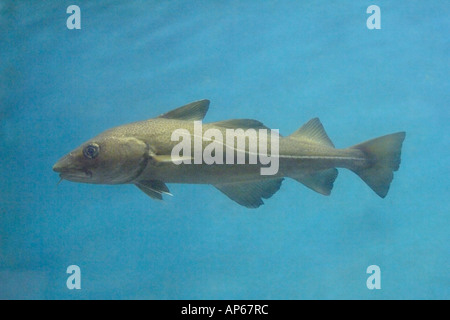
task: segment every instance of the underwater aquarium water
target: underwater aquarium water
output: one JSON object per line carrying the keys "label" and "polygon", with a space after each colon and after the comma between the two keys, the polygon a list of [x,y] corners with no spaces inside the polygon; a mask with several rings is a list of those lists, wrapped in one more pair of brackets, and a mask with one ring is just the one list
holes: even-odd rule
{"label": "underwater aquarium water", "polygon": [[[252,1],[0,1],[0,155],[0,299],[450,299],[449,162],[450,156],[449,125],[450,7],[448,1]],[[287,136],[311,119],[318,117],[336,148],[345,148],[382,135],[405,131],[400,167],[385,198],[381,198],[354,173],[341,167],[330,196],[322,195],[287,177],[278,191],[255,210],[239,205],[209,184],[167,184],[173,196],[165,196],[163,201],[154,201],[133,184],[113,185],[89,184],[61,181],[52,168],[58,159],[104,130],[131,122],[149,119],[201,98],[211,100],[205,123],[231,119],[255,119]]]}

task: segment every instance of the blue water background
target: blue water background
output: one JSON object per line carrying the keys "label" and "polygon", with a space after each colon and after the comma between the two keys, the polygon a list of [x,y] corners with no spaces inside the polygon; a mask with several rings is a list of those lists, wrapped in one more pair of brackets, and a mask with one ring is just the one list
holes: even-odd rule
{"label": "blue water background", "polygon": [[[0,203],[0,299],[446,299],[450,298],[449,251],[449,91],[449,2],[443,1],[238,1],[0,1],[0,152],[1,156]],[[155,116],[186,103],[205,98],[212,100],[206,122],[235,118],[253,118],[288,135],[312,117],[319,117],[336,147],[346,147],[374,137],[398,131],[407,131],[400,166],[387,197],[382,200],[352,172],[341,169],[330,197],[321,196],[289,178],[266,204],[255,211],[239,206],[210,185],[168,185],[174,196],[157,203],[132,185],[106,186],[61,182],[51,168],[59,158],[93,136],[110,127]],[[81,30],[66,29],[67,7],[73,3],[81,7]],[[381,30],[368,30],[366,8],[373,3],[381,8]],[[78,265],[81,270],[81,290],[69,290],[66,285],[68,265]],[[378,265],[381,270],[381,290],[369,290],[366,285],[368,265]]]}

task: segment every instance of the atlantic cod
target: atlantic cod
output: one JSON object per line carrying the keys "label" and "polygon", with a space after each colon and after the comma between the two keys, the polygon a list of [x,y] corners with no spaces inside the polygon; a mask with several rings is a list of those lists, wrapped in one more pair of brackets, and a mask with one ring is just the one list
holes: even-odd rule
{"label": "atlantic cod", "polygon": [[[377,194],[383,198],[387,195],[393,176],[393,172],[399,169],[401,149],[405,136],[405,131],[382,136],[344,149],[335,148],[318,118],[312,119],[289,136],[279,138],[278,152],[279,168],[274,175],[262,175],[260,169],[265,166],[261,163],[223,164],[190,163],[182,156],[175,160],[172,153],[174,147],[180,143],[171,138],[174,131],[181,129],[187,130],[194,141],[194,124],[203,119],[209,107],[209,100],[201,100],[189,104],[148,120],[123,125],[107,130],[86,142],[62,158],[53,166],[53,170],[60,173],[61,179],[77,182],[99,184],[133,184],[152,198],[161,200],[164,194],[171,195],[166,183],[211,184],[237,203],[249,208],[256,208],[278,191],[285,176],[294,179],[320,194],[329,195],[338,174],[337,167],[344,168],[354,171]],[[202,124],[203,133],[210,129],[216,129],[225,136],[228,129],[269,129],[259,121],[247,119],[235,119]],[[203,139],[201,145],[203,149],[207,147],[211,140]],[[267,155],[271,149],[270,142],[268,138]],[[248,144],[243,152],[249,153]]]}

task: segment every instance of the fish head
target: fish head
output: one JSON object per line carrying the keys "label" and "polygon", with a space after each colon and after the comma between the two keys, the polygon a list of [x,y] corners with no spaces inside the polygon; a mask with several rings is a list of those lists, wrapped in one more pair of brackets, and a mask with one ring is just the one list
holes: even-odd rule
{"label": "fish head", "polygon": [[146,165],[148,157],[148,148],[147,144],[138,138],[122,136],[101,135],[84,143],[77,148],[66,155],[53,165],[53,170],[60,174],[61,179],[77,182],[99,184],[119,184],[128,183],[135,179],[142,172]]}

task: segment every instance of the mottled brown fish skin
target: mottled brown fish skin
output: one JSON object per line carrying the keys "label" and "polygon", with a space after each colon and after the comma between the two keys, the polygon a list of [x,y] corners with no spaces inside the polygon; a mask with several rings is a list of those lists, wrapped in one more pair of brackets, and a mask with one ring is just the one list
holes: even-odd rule
{"label": "mottled brown fish skin", "polygon": [[[296,180],[315,191],[325,195],[330,193],[338,173],[336,168],[345,168],[357,173],[381,198],[386,196],[395,171],[399,168],[402,144],[406,133],[400,132],[373,139],[345,149],[336,149],[317,118],[311,120],[288,137],[279,137],[278,170],[275,175],[261,175],[261,169],[268,165],[256,164],[227,164],[224,151],[223,164],[174,164],[171,157],[172,150],[180,142],[171,140],[173,132],[180,129],[189,130],[191,141],[197,138],[194,134],[194,121],[201,121],[208,110],[209,100],[200,100],[176,109],[155,118],[128,124],[107,130],[86,142],[62,158],[54,165],[53,170],[60,173],[61,179],[77,182],[100,184],[134,184],[152,198],[161,199],[163,194],[171,194],[165,183],[178,183],[211,184],[241,205],[251,208],[259,207],[265,199],[270,197],[279,189],[284,178],[288,177]],[[211,129],[216,129],[225,137],[229,129],[269,129],[260,122],[248,119],[236,119],[210,123],[202,123],[202,134]],[[202,144],[202,151],[211,142],[204,140]],[[270,141],[268,138],[268,154],[271,154]],[[247,144],[245,151],[249,157],[249,149]]]}

